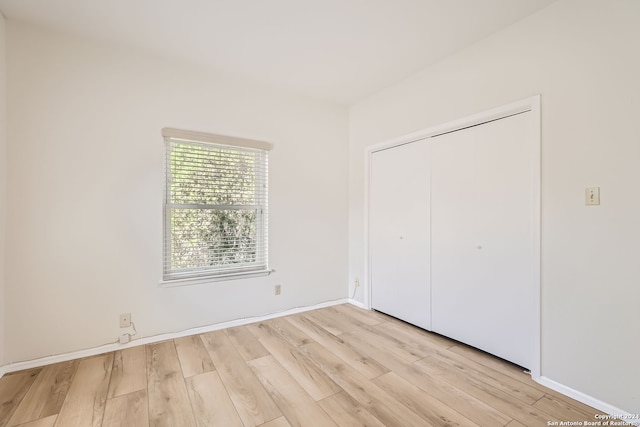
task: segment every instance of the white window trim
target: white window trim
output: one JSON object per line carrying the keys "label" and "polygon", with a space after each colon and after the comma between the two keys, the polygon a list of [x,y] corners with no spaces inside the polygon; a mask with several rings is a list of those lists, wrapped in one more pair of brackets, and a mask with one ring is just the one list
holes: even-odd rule
{"label": "white window trim", "polygon": [[196,285],[230,280],[251,278],[258,277],[267,276],[276,270],[270,269],[266,269],[264,270],[259,270],[247,272],[242,272],[222,274],[202,276],[168,280],[160,280],[159,285],[166,288],[173,287]]}
{"label": "white window trim", "polygon": [[[170,138],[176,140],[182,140],[203,143],[210,143],[235,147],[248,148],[269,151],[273,148],[273,144],[262,141],[207,133],[183,130],[172,128],[163,128],[162,133],[163,139]],[[159,282],[160,287],[172,287],[194,285],[224,281],[265,276],[271,274],[274,270],[268,267],[268,255],[266,256],[267,268],[263,269],[249,269],[246,271],[231,271],[227,273],[205,272],[191,276],[166,279],[164,272],[164,261],[162,278]],[[165,255],[164,241],[167,228],[167,222],[166,214],[163,213],[164,218],[163,223],[163,248],[162,255],[164,260]],[[163,199],[163,212],[165,212],[167,201]],[[163,197],[166,198],[166,191],[163,191]]]}
{"label": "white window trim", "polygon": [[273,144],[267,142],[256,140],[235,137],[213,134],[191,131],[181,130],[173,128],[162,128],[162,134],[163,138],[181,139],[189,141],[204,142],[240,147],[257,149],[269,151],[273,148]]}

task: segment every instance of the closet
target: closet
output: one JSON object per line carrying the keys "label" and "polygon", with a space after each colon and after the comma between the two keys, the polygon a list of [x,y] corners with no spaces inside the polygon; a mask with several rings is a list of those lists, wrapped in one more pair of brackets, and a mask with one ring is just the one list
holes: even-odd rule
{"label": "closet", "polygon": [[535,197],[539,178],[539,159],[535,152],[536,144],[533,114],[530,110],[514,114],[410,142],[374,151],[370,153],[368,230],[369,240],[369,265],[372,308],[418,326],[471,345],[527,368],[533,364],[538,283],[535,268],[537,204]]}

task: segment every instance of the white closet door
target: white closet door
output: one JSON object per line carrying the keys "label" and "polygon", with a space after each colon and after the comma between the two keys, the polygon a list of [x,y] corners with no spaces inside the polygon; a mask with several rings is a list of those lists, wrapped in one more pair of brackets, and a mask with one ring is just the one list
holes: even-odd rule
{"label": "white closet door", "polygon": [[432,138],[431,238],[432,268],[432,326],[434,331],[476,347],[525,367],[531,367],[534,329],[532,258],[532,169],[530,112],[514,116]]}
{"label": "white closet door", "polygon": [[371,301],[372,308],[426,329],[431,330],[430,318],[429,215],[430,174],[429,169],[429,145],[425,140],[373,153],[371,157],[369,215]]}

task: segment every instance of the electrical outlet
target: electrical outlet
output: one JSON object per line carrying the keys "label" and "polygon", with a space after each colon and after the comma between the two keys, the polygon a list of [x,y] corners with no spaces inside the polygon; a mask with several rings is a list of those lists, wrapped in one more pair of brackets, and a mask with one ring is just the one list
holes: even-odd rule
{"label": "electrical outlet", "polygon": [[275,286],[275,295],[280,295],[281,293],[281,286],[282,285],[278,284],[276,285]]}
{"label": "electrical outlet", "polygon": [[359,278],[356,277],[354,280],[355,289],[356,288],[360,286],[360,282]]}
{"label": "electrical outlet", "polygon": [[131,326],[131,313],[125,313],[120,315],[120,328],[126,328]]}

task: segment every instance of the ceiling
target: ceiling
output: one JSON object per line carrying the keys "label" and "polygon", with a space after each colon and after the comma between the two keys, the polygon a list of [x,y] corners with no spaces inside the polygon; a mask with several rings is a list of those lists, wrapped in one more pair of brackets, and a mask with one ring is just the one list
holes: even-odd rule
{"label": "ceiling", "polygon": [[174,59],[211,67],[219,72],[307,97],[349,104],[407,77],[421,69],[543,8],[556,0],[0,0],[0,9],[7,18],[29,22],[117,44],[137,47]]}

